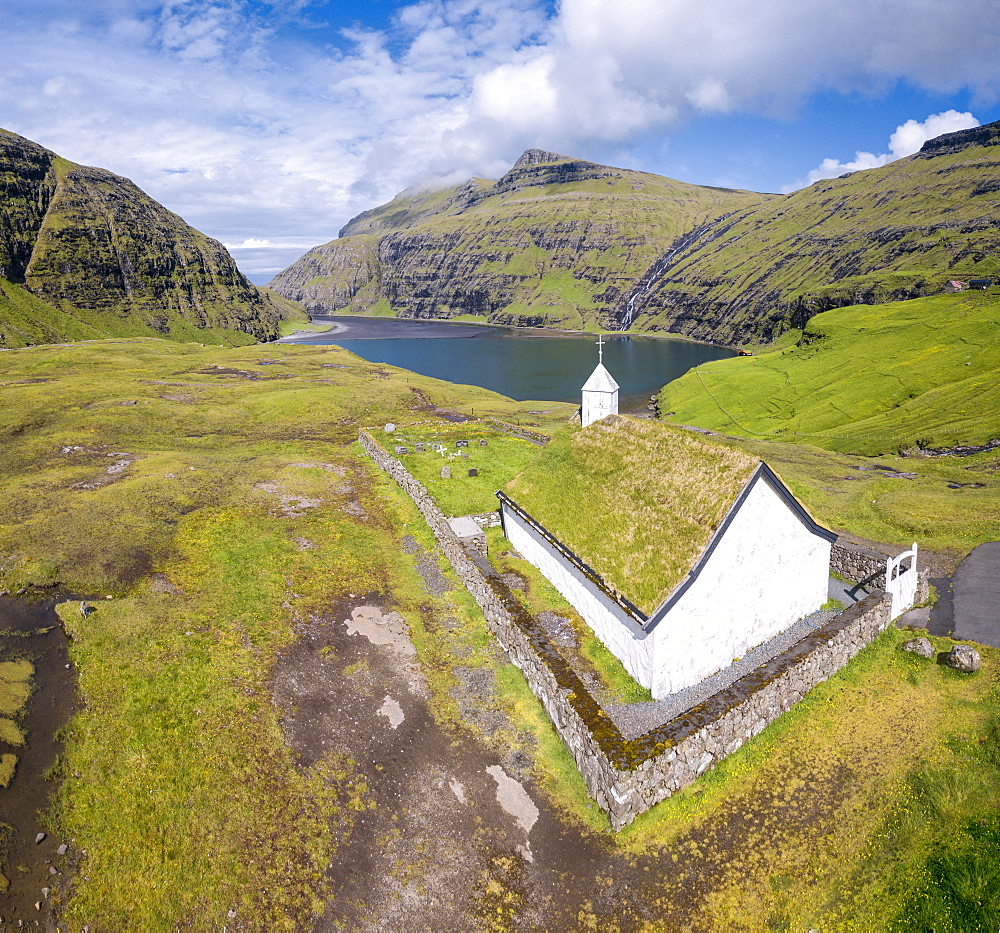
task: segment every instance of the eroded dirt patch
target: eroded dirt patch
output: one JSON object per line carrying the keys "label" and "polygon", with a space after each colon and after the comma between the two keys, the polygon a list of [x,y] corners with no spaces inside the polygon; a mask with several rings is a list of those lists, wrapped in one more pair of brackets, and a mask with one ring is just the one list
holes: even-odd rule
{"label": "eroded dirt patch", "polygon": [[25,744],[11,747],[0,742],[0,749],[18,755],[17,769],[9,788],[0,789],[0,823],[12,827],[3,855],[6,863],[4,872],[10,881],[9,891],[0,894],[0,929],[36,928],[55,929],[53,906],[65,892],[67,867],[74,856],[71,846],[51,833],[43,818],[57,783],[48,776],[64,746],[57,738],[58,730],[67,723],[74,709],[76,696],[75,672],[70,666],[66,640],[54,611],[54,596],[32,602],[0,596],[0,659],[25,658],[34,665],[32,692],[19,725],[25,736]]}

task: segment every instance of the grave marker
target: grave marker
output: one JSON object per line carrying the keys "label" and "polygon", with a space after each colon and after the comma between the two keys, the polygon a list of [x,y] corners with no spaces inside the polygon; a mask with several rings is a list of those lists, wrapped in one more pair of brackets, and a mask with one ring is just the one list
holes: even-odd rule
{"label": "grave marker", "polygon": [[474,477],[478,476],[478,472],[477,468],[469,468],[468,471],[468,476],[470,477]]}
{"label": "grave marker", "polygon": [[450,466],[446,464],[441,468],[440,475],[442,479],[451,479],[451,471]]}

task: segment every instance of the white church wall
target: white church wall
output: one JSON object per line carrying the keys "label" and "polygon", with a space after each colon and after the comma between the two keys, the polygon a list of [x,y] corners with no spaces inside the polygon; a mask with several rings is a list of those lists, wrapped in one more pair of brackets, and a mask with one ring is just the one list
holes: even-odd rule
{"label": "white church wall", "polygon": [[609,415],[618,413],[618,392],[584,391],[582,397],[581,423],[584,428],[597,421]]}
{"label": "white church wall", "polygon": [[638,683],[648,688],[652,687],[653,640],[648,637],[640,638],[625,620],[627,614],[588,579],[539,533],[504,502],[502,508],[505,533],[512,546],[527,560],[540,570],[559,592],[581,615],[595,634],[620,661]]}
{"label": "white church wall", "polygon": [[696,579],[652,631],[648,640],[655,642],[652,693],[657,699],[698,683],[821,606],[827,597],[831,542],[811,532],[764,480],[759,477]]}

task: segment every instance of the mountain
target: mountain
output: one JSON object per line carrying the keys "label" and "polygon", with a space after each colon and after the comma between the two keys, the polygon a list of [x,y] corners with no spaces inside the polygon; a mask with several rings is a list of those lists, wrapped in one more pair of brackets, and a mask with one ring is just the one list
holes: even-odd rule
{"label": "mountain", "polygon": [[18,135],[0,129],[0,347],[15,347],[55,341],[126,335],[165,336],[175,339],[237,344],[277,337],[279,319],[293,312],[281,299],[255,287],[241,274],[222,245],[187,225],[182,219],[150,198],[129,180],[102,169],[77,165]]}
{"label": "mountain", "polygon": [[357,216],[342,229],[338,239],[314,249],[276,277],[269,286],[287,298],[302,302],[311,313],[363,312],[409,318],[480,318],[495,323],[573,328],[614,326],[622,298],[655,260],[682,234],[722,215],[766,201],[770,196],[687,184],[651,174],[611,167],[531,148],[497,182],[475,178],[460,186],[434,191],[406,191],[385,205]]}
{"label": "mountain", "polygon": [[694,229],[632,294],[634,314],[622,317],[621,325],[681,332],[693,336],[735,343],[752,340],[768,343],[790,327],[801,328],[817,312],[860,303],[873,304],[941,293],[949,280],[996,274],[1000,269],[1000,122],[938,137],[925,143],[918,153],[885,166],[823,181],[787,196],[770,199]]}
{"label": "mountain", "polygon": [[769,195],[691,185],[648,174],[605,166],[531,149],[497,183],[476,178],[459,187],[432,192],[407,192],[346,224],[338,239],[312,250],[270,283],[279,294],[302,302],[312,313],[357,312],[420,318],[481,317],[495,323],[669,331],[723,343],[769,342],[823,310],[859,303],[878,303],[940,293],[948,281],[998,273],[1000,240],[1000,122],[928,140],[919,153],[886,166],[820,182],[789,195]]}

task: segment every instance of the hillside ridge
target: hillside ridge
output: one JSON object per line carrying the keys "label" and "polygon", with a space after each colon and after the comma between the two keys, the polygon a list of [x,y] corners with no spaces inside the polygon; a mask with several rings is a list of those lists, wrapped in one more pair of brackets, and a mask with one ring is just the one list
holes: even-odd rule
{"label": "hillside ridge", "polygon": [[192,228],[128,179],[104,169],[76,164],[17,134],[0,130],[0,346],[10,347],[89,337],[139,335],[240,344],[278,337],[278,322],[290,309],[279,300],[251,284],[239,271],[222,244]]}
{"label": "hillside ridge", "polygon": [[875,169],[846,174],[782,196],[687,184],[652,174],[607,166],[540,149],[527,149],[498,181],[475,179],[445,190],[408,192],[349,221],[339,239],[315,248],[271,281],[276,292],[305,304],[311,313],[365,313],[411,318],[462,318],[531,326],[673,332],[725,344],[769,343],[828,308],[905,299],[941,292],[948,280],[1000,273],[1000,201],[1000,122],[929,139],[918,153]]}
{"label": "hillside ridge", "polygon": [[615,327],[617,302],[680,234],[708,219],[772,196],[689,184],[647,173],[604,165],[539,149],[529,149],[496,181],[474,178],[464,184],[437,190],[408,190],[381,206],[358,215],[342,228],[338,239],[316,247],[273,279],[269,286],[287,298],[302,302],[312,314],[369,313],[410,318],[484,319],[493,323],[592,329]]}

